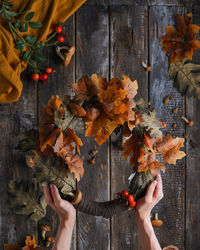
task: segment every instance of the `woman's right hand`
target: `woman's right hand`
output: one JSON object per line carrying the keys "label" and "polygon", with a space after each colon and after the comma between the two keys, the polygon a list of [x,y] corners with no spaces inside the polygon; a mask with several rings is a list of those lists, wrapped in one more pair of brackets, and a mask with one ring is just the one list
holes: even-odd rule
{"label": "woman's right hand", "polygon": [[160,174],[157,175],[157,180],[152,181],[149,185],[146,192],[145,196],[137,201],[136,210],[136,215],[138,219],[142,220],[146,219],[150,219],[150,215],[151,211],[156,204],[163,198],[163,194],[162,181]]}

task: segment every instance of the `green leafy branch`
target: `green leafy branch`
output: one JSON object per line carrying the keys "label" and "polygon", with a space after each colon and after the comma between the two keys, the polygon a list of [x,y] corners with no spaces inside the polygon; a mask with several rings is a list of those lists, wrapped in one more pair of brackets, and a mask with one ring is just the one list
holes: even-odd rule
{"label": "green leafy branch", "polygon": [[[7,20],[9,28],[15,43],[15,48],[21,51],[21,59],[26,62],[32,67],[33,67],[35,72],[37,73],[41,73],[40,70],[44,70],[44,68],[40,67],[39,64],[45,61],[45,57],[40,53],[40,50],[44,48],[46,46],[51,46],[55,45],[59,42],[57,41],[52,43],[48,43],[57,33],[58,32],[54,32],[44,43],[42,42],[37,41],[37,37],[29,35],[27,35],[23,37],[20,33],[27,32],[28,32],[29,28],[34,29],[38,29],[42,27],[42,23],[38,22],[32,21],[35,15],[35,12],[28,10],[26,10],[22,12],[17,12],[10,10],[13,8],[13,4],[11,2],[7,1],[2,1],[2,3],[0,6],[0,14],[3,18]],[[25,15],[22,19],[21,15]]]}

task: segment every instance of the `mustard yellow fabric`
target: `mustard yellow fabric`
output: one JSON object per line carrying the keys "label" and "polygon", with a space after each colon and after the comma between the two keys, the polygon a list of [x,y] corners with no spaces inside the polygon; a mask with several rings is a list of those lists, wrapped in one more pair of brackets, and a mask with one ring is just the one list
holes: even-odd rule
{"label": "mustard yellow fabric", "polygon": [[[20,79],[20,75],[23,70],[27,67],[27,63],[24,62],[19,59],[20,51],[14,48],[14,41],[7,24],[7,21],[0,16],[0,103],[9,103],[17,101],[20,97],[23,85]],[[27,9],[31,9],[31,11],[35,11],[35,15],[31,21],[40,22],[43,24],[43,27],[39,29],[33,29],[29,28],[27,32],[20,33],[24,36],[29,35],[37,36],[38,40],[45,41],[47,37],[53,30],[56,24],[60,22],[62,23],[72,15],[86,0],[12,0],[13,6],[12,10],[18,12],[23,11]]]}

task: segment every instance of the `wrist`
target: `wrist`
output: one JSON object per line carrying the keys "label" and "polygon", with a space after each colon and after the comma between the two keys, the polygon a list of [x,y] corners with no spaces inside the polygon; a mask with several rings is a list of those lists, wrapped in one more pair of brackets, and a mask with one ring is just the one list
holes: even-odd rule
{"label": "wrist", "polygon": [[137,210],[136,212],[136,222],[139,223],[151,223],[150,214],[144,213],[139,213]]}
{"label": "wrist", "polygon": [[76,217],[70,218],[64,218],[60,217],[60,227],[65,228],[72,229],[72,231],[76,220]]}

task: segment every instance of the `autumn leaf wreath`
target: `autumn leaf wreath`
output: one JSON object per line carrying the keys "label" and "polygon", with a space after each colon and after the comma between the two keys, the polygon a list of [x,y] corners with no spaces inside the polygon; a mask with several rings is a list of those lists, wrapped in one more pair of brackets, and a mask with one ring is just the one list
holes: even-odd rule
{"label": "autumn leaf wreath", "polygon": [[[21,135],[21,139],[17,148],[25,153],[27,165],[33,170],[35,178],[38,184],[47,183],[53,183],[58,187],[62,197],[73,203],[78,211],[97,216],[101,216],[108,218],[118,213],[134,208],[138,199],[143,196],[149,183],[152,181],[160,170],[165,170],[164,163],[175,164],[177,159],[182,159],[185,155],[184,151],[180,151],[184,144],[184,138],[173,138],[169,133],[164,137],[160,129],[166,126],[164,122],[157,120],[155,111],[147,107],[142,99],[136,102],[134,99],[137,94],[138,84],[136,80],[132,82],[129,77],[124,75],[122,80],[114,78],[109,81],[102,77],[93,74],[90,78],[85,76],[79,79],[77,83],[71,84],[71,88],[75,94],[72,98],[66,96],[62,99],[57,96],[52,96],[47,105],[43,107],[41,121],[37,130],[31,130],[26,132]],[[76,181],[79,181],[84,174],[83,160],[80,156],[80,146],[84,145],[74,130],[84,126],[86,127],[85,136],[93,136],[95,141],[100,145],[104,143],[115,130],[120,127],[123,131],[122,154],[126,160],[130,156],[130,165],[133,166],[133,172],[129,187],[128,192],[122,192],[119,190],[118,198],[104,202],[93,201],[88,199],[81,191],[76,188]],[[40,191],[35,191],[35,187],[34,183],[18,182],[11,180],[9,184],[9,189],[11,206],[15,209],[16,213],[29,215],[31,219],[37,221],[46,215],[46,204]],[[162,163],[156,159],[157,155],[163,155]],[[134,198],[127,201],[127,195]]]}

